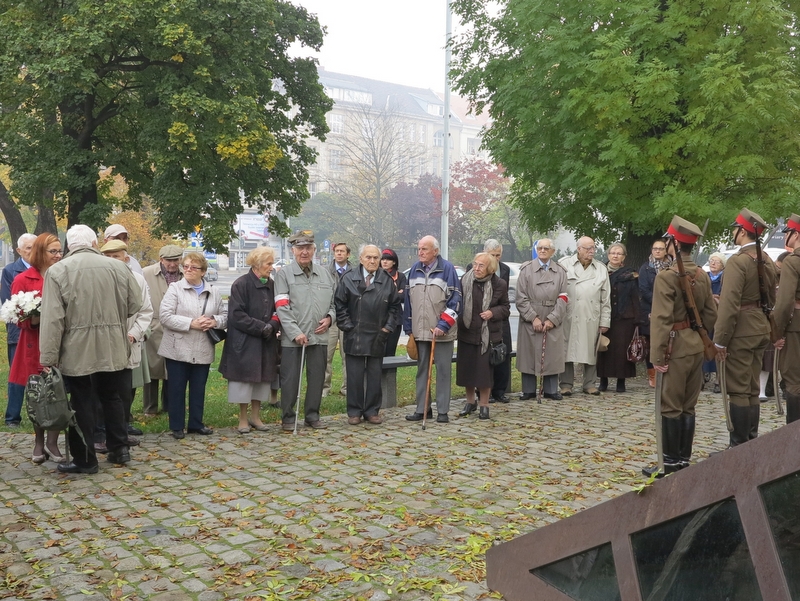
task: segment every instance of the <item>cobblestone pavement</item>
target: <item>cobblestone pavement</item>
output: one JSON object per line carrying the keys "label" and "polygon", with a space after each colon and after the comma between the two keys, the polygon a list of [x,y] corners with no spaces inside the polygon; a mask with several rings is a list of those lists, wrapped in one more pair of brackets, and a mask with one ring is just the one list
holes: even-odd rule
{"label": "cobblestone pavement", "polygon": [[[470,600],[500,597],[485,588],[484,551],[491,546],[643,485],[640,468],[654,459],[652,394],[644,380],[629,381],[629,392],[592,397],[580,394],[558,402],[517,401],[491,407],[492,420],[453,419],[462,403],[454,399],[450,424],[429,423],[426,430],[402,419],[408,408],[388,410],[384,425],[348,426],[345,416],[326,418],[327,431],[304,429],[297,436],[281,433],[277,424],[268,431],[239,436],[232,429],[176,441],[167,434],[145,434],[129,465],[119,468],[103,462],[99,475],[67,477],[57,474],[53,463],[36,466],[29,461],[33,435],[0,433],[0,567],[6,576],[0,583],[0,598],[82,600],[119,599],[164,601],[234,599],[437,599]],[[724,447],[727,439],[719,395],[704,393],[698,406],[697,460]],[[762,433],[781,425],[772,404],[762,406]]]}

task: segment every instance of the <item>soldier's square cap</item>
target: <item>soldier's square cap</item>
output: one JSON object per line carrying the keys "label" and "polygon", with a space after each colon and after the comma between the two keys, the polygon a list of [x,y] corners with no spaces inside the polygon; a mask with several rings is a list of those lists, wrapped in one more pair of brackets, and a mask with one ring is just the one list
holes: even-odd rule
{"label": "soldier's square cap", "polygon": [[765,221],[756,213],[744,208],[740,212],[736,219],[729,227],[741,227],[750,233],[760,236],[763,231],[768,227]]}
{"label": "soldier's square cap", "polygon": [[695,244],[700,236],[702,236],[702,231],[694,224],[676,215],[675,215],[670,224],[665,235],[674,237],[678,242],[686,244]]}
{"label": "soldier's square cap", "polygon": [[315,244],[313,231],[309,230],[303,230],[297,232],[288,238],[288,242],[293,246],[302,246],[311,245]]}
{"label": "soldier's square cap", "polygon": [[790,218],[787,220],[786,225],[782,231],[785,233],[792,231],[800,232],[800,215],[792,214]]}

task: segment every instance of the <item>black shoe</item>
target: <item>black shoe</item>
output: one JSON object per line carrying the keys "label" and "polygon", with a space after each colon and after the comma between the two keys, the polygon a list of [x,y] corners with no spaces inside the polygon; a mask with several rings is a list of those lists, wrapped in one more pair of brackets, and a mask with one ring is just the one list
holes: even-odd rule
{"label": "black shoe", "polygon": [[447,423],[449,422],[449,418],[447,413],[438,413],[436,419],[437,423]]}
{"label": "black shoe", "polygon": [[715,383],[713,386],[713,390],[712,391],[717,394],[721,393],[721,388],[719,383]]}
{"label": "black shoe", "polygon": [[535,399],[537,395],[534,391],[534,393],[528,393],[522,392],[524,393],[520,393],[519,398],[521,400],[528,400]]}
{"label": "black shoe", "polygon": [[209,435],[213,434],[213,430],[205,426],[198,429],[188,429],[187,432],[191,434]]}
{"label": "black shoe", "polygon": [[182,430],[173,430],[171,434],[172,434],[173,438],[178,439],[176,440],[184,439],[185,435],[184,430],[180,429]]}
{"label": "black shoe", "polygon": [[139,436],[143,435],[143,431],[130,425],[128,425],[127,429],[127,433],[128,435]]}
{"label": "black shoe", "polygon": [[128,447],[135,446],[139,446],[140,444],[140,440],[131,436],[128,436],[126,440],[126,444]]}
{"label": "black shoe", "polygon": [[626,392],[626,390],[625,379],[621,378],[618,378],[617,381],[616,388],[616,392],[618,393],[622,393]]}
{"label": "black shoe", "polygon": [[479,409],[479,419],[483,420],[487,420],[490,419],[489,414],[489,408],[485,406],[481,406]]}
{"label": "black shoe", "polygon": [[94,449],[96,453],[102,454],[106,454],[108,451],[107,447],[105,442],[97,442],[95,443],[94,444]]}
{"label": "black shoe", "polygon": [[642,474],[648,478],[653,476],[654,473],[657,479],[664,477],[664,476],[678,471],[684,467],[681,463],[670,463],[664,462],[664,471],[659,471],[658,465],[647,467],[642,469]]}
{"label": "black shoe", "polygon": [[[416,412],[406,416],[405,419],[412,422],[419,421],[423,421],[423,413],[418,413]],[[427,415],[427,419],[432,419],[433,415],[432,414],[432,409],[429,409]]]}
{"label": "black shoe", "polygon": [[554,392],[556,393],[544,393],[543,396],[545,398],[555,400],[561,400],[563,399],[563,395],[559,392]]}
{"label": "black shoe", "polygon": [[122,465],[127,463],[131,461],[130,455],[128,450],[123,447],[120,451],[114,452],[115,451],[110,451],[107,456],[108,461],[113,464]]}
{"label": "black shoe", "polygon": [[490,403],[495,402],[502,403],[506,404],[510,402],[509,398],[505,395],[501,395],[499,396],[491,397],[490,399]]}
{"label": "black shoe", "polygon": [[74,474],[78,473],[87,474],[93,474],[98,473],[99,469],[98,463],[90,466],[79,466],[72,462],[68,463],[59,463],[56,470],[60,473]]}
{"label": "black shoe", "polygon": [[601,377],[598,389],[601,393],[607,391],[608,387],[608,378],[604,377]]}
{"label": "black shoe", "polygon": [[465,403],[464,407],[458,415],[459,417],[463,417],[467,416],[471,413],[475,412],[477,409],[477,404]]}

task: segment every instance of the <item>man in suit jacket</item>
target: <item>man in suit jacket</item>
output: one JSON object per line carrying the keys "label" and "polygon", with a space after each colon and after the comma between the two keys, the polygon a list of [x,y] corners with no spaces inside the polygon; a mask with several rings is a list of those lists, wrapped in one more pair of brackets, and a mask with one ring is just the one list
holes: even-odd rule
{"label": "man in suit jacket", "polygon": [[[29,259],[33,244],[37,237],[33,234],[25,233],[18,239],[17,252],[19,259],[5,266],[2,271],[2,281],[0,285],[0,304],[10,299],[12,283],[15,277],[30,267]],[[18,427],[21,421],[21,414],[24,392],[24,386],[9,382],[7,389],[8,400],[5,415],[5,424],[9,427]],[[9,370],[12,365],[19,338],[19,327],[12,323],[7,323],[7,351]]]}
{"label": "man in suit jacket", "polygon": [[[344,335],[339,329],[337,324],[333,323],[328,331],[327,362],[322,397],[326,396],[330,393],[332,374],[332,364],[336,349],[338,344],[342,365],[342,385],[340,391],[342,396],[347,396],[347,384],[346,361],[344,350]],[[334,259],[329,268],[335,283],[335,289],[344,274],[352,269],[349,259],[351,252],[350,246],[343,242],[333,244]]]}

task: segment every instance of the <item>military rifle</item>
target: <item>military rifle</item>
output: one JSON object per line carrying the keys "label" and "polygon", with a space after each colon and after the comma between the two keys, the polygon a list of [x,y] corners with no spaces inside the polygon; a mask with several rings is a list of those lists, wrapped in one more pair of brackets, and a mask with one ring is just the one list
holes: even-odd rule
{"label": "military rifle", "polygon": [[[760,307],[762,311],[768,320],[770,328],[770,338],[773,343],[779,339],[773,313],[773,308],[769,304],[769,297],[767,289],[765,269],[765,262],[762,251],[760,238],[757,233],[755,237],[756,258],[757,270],[759,283]],[[754,220],[753,224],[755,231],[758,232],[758,225]]]}
{"label": "military rifle", "polygon": [[710,360],[714,359],[717,353],[717,349],[703,324],[692,293],[691,287],[697,275],[696,273],[691,283],[689,277],[686,273],[684,267],[679,244],[673,237],[672,239],[676,254],[676,261],[683,299],[686,309],[690,327],[700,335],[704,348],[704,356],[706,360]]}

